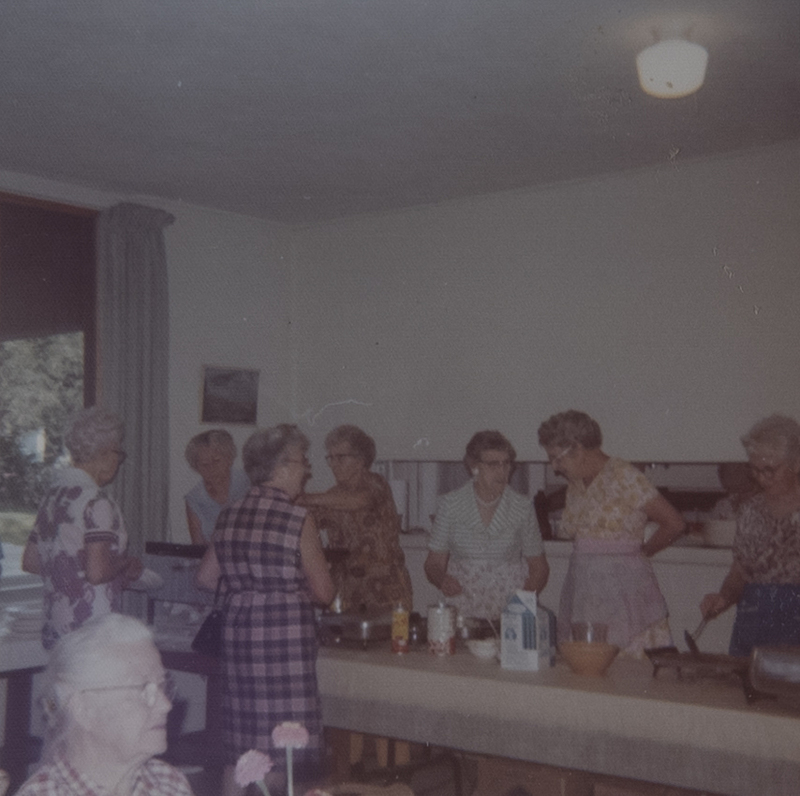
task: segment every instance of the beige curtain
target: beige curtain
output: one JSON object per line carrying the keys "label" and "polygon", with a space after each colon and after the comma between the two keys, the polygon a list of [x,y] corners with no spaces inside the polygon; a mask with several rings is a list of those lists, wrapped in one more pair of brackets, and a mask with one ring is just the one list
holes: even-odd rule
{"label": "beige curtain", "polygon": [[129,534],[131,552],[142,553],[145,541],[166,540],[168,533],[168,325],[169,313],[166,256],[163,229],[175,219],[163,210],[124,203],[104,211],[98,219],[97,242],[98,366],[98,402],[121,415],[125,422],[125,449],[129,455],[114,483],[114,495],[120,504]]}

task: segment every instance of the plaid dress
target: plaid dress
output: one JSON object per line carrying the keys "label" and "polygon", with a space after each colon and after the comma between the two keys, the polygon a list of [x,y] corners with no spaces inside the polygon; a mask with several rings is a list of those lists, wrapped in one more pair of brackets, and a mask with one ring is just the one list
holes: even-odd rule
{"label": "plaid dress", "polygon": [[294,505],[283,491],[266,486],[250,488],[246,496],[221,512],[213,537],[213,542],[227,589],[223,643],[224,684],[222,726],[226,759],[233,765],[241,754],[251,749],[270,752],[277,770],[285,769],[285,751],[272,749],[271,733],[275,726],[285,721],[301,722],[309,732],[310,740],[307,748],[294,751],[294,760],[299,766],[318,764],[321,747],[321,719],[316,677],[317,640],[313,607],[301,567],[300,536],[307,510]]}

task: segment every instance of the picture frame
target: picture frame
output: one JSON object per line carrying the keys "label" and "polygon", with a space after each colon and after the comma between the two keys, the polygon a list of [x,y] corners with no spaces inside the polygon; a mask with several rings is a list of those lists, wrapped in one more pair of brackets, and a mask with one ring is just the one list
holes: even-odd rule
{"label": "picture frame", "polygon": [[255,425],[257,421],[258,389],[260,372],[256,370],[216,366],[204,366],[202,370],[201,399],[201,423],[223,423]]}

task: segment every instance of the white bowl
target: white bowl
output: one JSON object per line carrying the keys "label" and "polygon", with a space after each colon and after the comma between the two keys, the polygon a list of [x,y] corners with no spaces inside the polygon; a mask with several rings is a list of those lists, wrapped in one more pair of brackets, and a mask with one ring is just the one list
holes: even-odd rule
{"label": "white bowl", "polygon": [[470,652],[477,657],[484,660],[490,660],[496,658],[498,654],[499,648],[498,642],[496,638],[487,638],[485,639],[470,639],[466,641],[467,646]]}

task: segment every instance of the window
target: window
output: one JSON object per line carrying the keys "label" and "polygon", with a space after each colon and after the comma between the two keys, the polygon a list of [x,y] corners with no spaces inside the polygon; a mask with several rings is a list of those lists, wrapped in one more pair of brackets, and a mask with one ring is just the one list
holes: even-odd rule
{"label": "window", "polygon": [[94,212],[0,195],[0,398],[0,542],[3,546],[2,585],[9,585],[19,580],[22,548],[35,518],[36,507],[47,485],[49,468],[63,455],[62,434],[66,418],[78,408],[95,400],[95,301]]}

